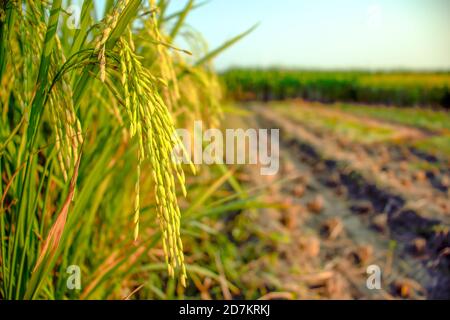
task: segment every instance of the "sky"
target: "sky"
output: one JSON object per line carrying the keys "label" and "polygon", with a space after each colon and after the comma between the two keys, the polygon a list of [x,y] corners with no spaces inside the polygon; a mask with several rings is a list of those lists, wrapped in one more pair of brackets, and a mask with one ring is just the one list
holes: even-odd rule
{"label": "sky", "polygon": [[[255,31],[215,59],[216,69],[223,70],[234,66],[267,67],[277,66],[316,69],[367,69],[371,70],[388,69],[441,69],[450,70],[450,0],[212,0],[194,11],[187,17],[187,23],[203,34],[211,49],[218,46],[228,39],[244,31],[256,23],[260,24]],[[171,11],[183,7],[187,0],[172,0]]]}
{"label": "sky", "polygon": [[[254,32],[216,59],[215,64],[218,69],[225,69],[232,66],[250,66],[265,67],[276,66],[329,69],[343,68],[360,69],[450,69],[450,0],[276,0],[213,0],[190,14],[187,22],[202,33],[212,48],[219,45],[225,40],[247,29],[257,22],[261,23]],[[178,6],[186,2],[179,0],[175,0]]]}

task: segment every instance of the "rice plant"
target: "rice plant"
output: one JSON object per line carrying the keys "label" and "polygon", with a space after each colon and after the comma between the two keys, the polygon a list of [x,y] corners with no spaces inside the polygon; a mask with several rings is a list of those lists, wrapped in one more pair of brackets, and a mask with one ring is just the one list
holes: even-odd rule
{"label": "rice plant", "polygon": [[[249,32],[240,35],[214,50],[193,54],[186,48],[177,48],[174,40],[182,35],[187,14],[199,5],[190,0],[180,12],[167,15],[168,0],[151,1],[131,0],[106,1],[102,19],[94,19],[100,10],[92,0],[83,0],[77,28],[72,27],[73,17],[66,9],[73,3],[64,0],[44,1],[1,0],[0,5],[0,157],[1,178],[0,239],[0,297],[5,299],[124,298],[140,285],[145,274],[147,286],[142,297],[172,297],[160,290],[166,280],[172,289],[175,281],[161,276],[161,258],[169,276],[179,280],[177,295],[181,295],[186,285],[188,271],[201,269],[186,265],[182,237],[182,219],[194,219],[195,215],[184,217],[179,202],[189,192],[205,192],[187,181],[185,174],[193,175],[198,169],[192,165],[184,167],[171,161],[171,151],[181,142],[173,133],[177,126],[188,127],[192,119],[200,119],[213,125],[219,125],[221,117],[220,101],[221,93],[220,85],[210,65],[211,59]],[[72,265],[79,265],[86,278],[80,291],[67,290],[65,271]],[[220,187],[232,178],[225,167],[200,173],[212,179],[219,175]],[[202,214],[202,205],[215,199],[211,197],[196,204],[197,214]],[[247,206],[250,202],[239,198],[235,206]],[[215,212],[223,212],[228,208],[219,202]]]}

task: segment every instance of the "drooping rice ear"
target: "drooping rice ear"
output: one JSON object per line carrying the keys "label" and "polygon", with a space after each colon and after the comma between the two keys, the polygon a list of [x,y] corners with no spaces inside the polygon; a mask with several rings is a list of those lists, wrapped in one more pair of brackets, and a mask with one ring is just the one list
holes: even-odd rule
{"label": "drooping rice ear", "polygon": [[139,60],[127,39],[120,38],[121,79],[124,90],[125,111],[128,117],[130,136],[136,135],[138,140],[138,155],[137,178],[135,189],[136,193],[134,219],[135,226],[134,237],[138,238],[139,226],[140,207],[139,184],[141,163],[147,158],[150,162],[155,185],[156,210],[163,238],[163,246],[169,274],[173,277],[176,269],[181,271],[181,282],[185,283],[186,276],[185,272],[183,248],[180,236],[180,221],[181,217],[176,195],[175,176],[185,177],[180,164],[175,164],[172,159],[172,152],[178,146],[173,138],[175,127],[171,115],[158,90],[158,80],[149,73]]}

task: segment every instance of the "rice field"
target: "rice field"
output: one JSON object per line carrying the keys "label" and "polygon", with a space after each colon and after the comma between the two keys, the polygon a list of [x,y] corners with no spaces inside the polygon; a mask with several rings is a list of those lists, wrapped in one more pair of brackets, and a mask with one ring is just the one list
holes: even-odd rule
{"label": "rice field", "polygon": [[[448,108],[450,77],[448,72],[411,72],[319,71],[234,69],[217,75],[213,60],[254,31],[254,26],[219,45],[209,49],[200,33],[188,26],[188,17],[204,3],[188,0],[173,13],[170,0],[144,0],[92,1],[34,1],[0,0],[0,300],[192,300],[403,299],[447,299],[450,295],[449,257],[450,119]],[[187,156],[190,152],[174,132],[182,127],[195,137],[195,121],[221,132],[230,129],[279,129],[279,170],[273,175],[261,175],[261,164],[197,163]],[[374,266],[383,269],[382,287],[374,291],[367,286],[368,270]],[[173,150],[178,150],[188,161],[173,161]]]}

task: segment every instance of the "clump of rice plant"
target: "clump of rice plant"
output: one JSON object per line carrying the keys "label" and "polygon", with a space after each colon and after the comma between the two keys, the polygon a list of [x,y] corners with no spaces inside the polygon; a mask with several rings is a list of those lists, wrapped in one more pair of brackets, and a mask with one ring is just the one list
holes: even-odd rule
{"label": "clump of rice plant", "polygon": [[[131,0],[106,1],[104,19],[93,21],[98,12],[95,1],[86,0],[82,3],[78,28],[74,29],[66,22],[71,18],[65,9],[72,1],[19,1],[0,1],[0,169],[2,181],[0,185],[0,297],[7,299],[49,298],[47,299],[118,297],[124,286],[137,279],[142,265],[159,271],[157,240],[161,238],[163,257],[170,276],[178,274],[181,285],[186,287],[187,273],[181,237],[182,215],[178,200],[194,187],[187,183],[183,166],[171,160],[172,150],[181,143],[174,133],[177,126],[188,127],[192,119],[201,119],[214,125],[219,125],[221,92],[218,80],[209,64],[211,59],[246,34],[240,35],[212,51],[192,55],[189,50],[176,48],[175,40],[183,28],[187,13],[197,6],[192,0],[179,12],[167,15],[168,0],[151,1]],[[68,291],[64,276],[67,266],[78,265],[87,277],[81,291]],[[161,294],[149,288],[148,296]],[[191,164],[190,173],[197,169]]]}

